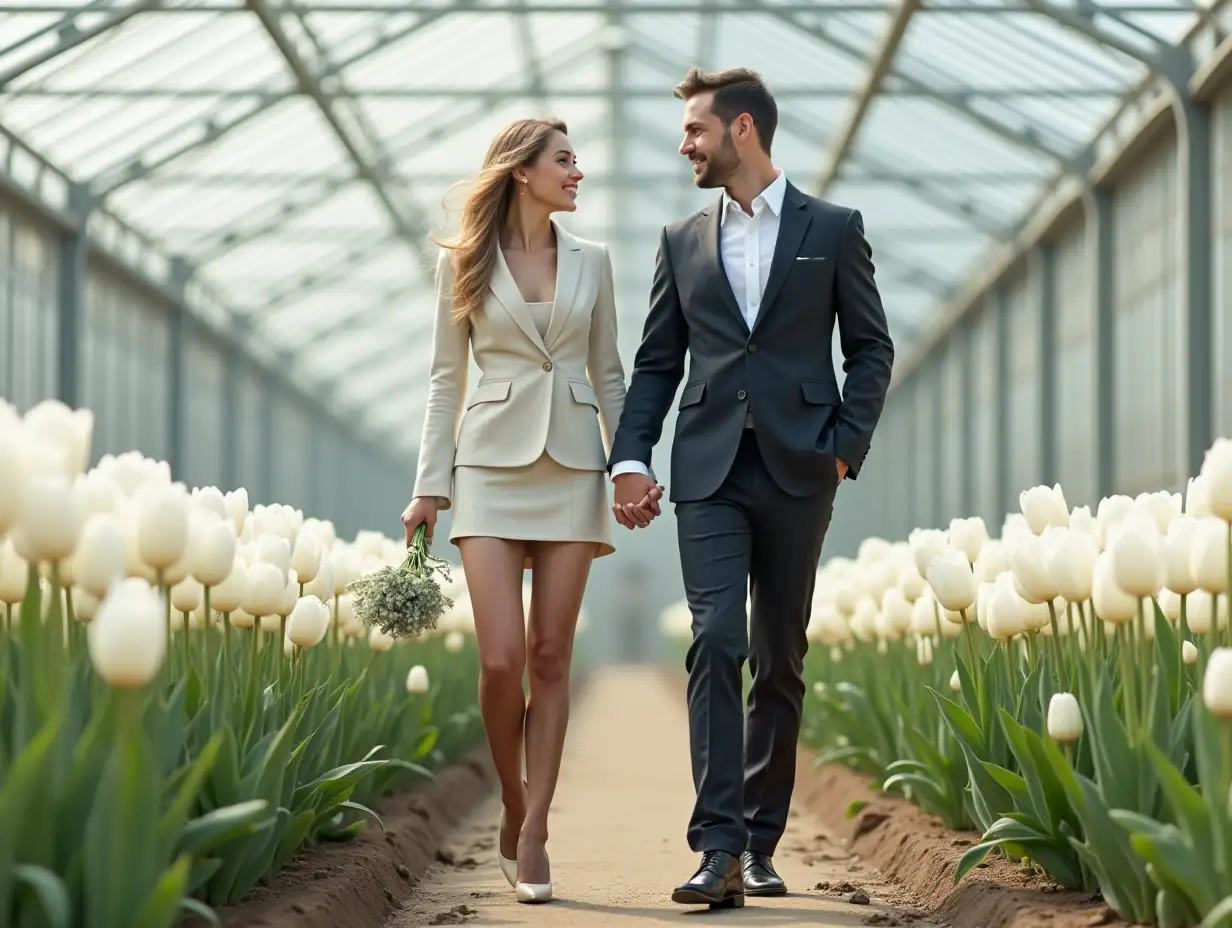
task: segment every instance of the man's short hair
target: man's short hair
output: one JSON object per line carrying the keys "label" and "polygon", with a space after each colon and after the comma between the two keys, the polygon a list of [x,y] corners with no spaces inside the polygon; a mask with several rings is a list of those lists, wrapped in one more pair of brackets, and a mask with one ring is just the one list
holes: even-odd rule
{"label": "man's short hair", "polygon": [[769,155],[778,120],[777,107],[773,96],[759,74],[747,67],[708,72],[692,67],[673,91],[678,99],[687,100],[699,94],[713,92],[712,110],[728,128],[741,113],[748,113],[757,129],[762,148]]}

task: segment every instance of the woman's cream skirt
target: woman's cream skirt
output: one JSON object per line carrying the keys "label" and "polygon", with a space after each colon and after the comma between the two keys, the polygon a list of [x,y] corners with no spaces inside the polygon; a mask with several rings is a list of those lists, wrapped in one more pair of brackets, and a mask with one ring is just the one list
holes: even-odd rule
{"label": "woman's cream skirt", "polygon": [[594,542],[598,547],[596,558],[614,553],[611,537],[612,516],[609,505],[606,476],[603,471],[565,468],[545,452],[536,462],[522,467],[489,467],[459,466],[454,469],[454,479],[450,541],[455,543],[462,538],[480,536],[515,540],[557,542]]}

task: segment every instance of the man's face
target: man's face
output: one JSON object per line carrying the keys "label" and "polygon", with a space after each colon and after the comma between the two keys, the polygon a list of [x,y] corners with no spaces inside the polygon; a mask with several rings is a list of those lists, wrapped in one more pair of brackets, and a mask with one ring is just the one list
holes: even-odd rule
{"label": "man's face", "polygon": [[713,93],[701,93],[686,101],[682,128],[684,136],[679,152],[689,159],[693,167],[695,185],[701,188],[713,188],[725,186],[741,165],[740,157],[731,139],[730,130],[712,110]]}

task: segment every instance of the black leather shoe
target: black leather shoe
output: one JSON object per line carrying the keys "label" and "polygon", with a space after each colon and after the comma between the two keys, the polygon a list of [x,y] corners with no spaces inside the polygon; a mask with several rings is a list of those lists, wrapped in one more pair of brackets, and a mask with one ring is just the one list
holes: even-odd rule
{"label": "black leather shoe", "polygon": [[672,895],[672,902],[688,905],[708,905],[712,908],[741,908],[744,904],[744,888],[739,857],[726,851],[713,850],[704,852],[699,870],[685,883],[675,889]]}
{"label": "black leather shoe", "polygon": [[775,870],[770,856],[745,850],[741,857],[741,866],[744,886],[746,895],[763,896],[781,896],[787,893],[785,882]]}

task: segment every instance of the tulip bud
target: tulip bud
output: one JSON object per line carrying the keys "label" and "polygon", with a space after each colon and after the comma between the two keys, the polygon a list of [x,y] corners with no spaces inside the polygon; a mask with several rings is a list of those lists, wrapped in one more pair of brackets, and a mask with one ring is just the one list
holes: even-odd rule
{"label": "tulip bud", "polygon": [[102,602],[85,590],[80,588],[74,588],[72,592],[72,600],[73,610],[78,620],[84,623],[88,623],[94,619]]}
{"label": "tulip bud", "polygon": [[933,642],[931,638],[925,637],[921,637],[916,639],[917,660],[920,665],[926,667],[931,665],[933,661]]}
{"label": "tulip bud", "polygon": [[1193,665],[1197,663],[1199,656],[1199,651],[1192,641],[1187,640],[1182,643],[1182,659],[1185,665]]}
{"label": "tulip bud", "polygon": [[1163,588],[1156,598],[1159,609],[1169,621],[1175,623],[1179,621],[1180,616],[1182,599],[1180,595],[1171,589]]}
{"label": "tulip bud", "polygon": [[330,623],[330,611],[316,596],[306,595],[298,600],[287,621],[287,638],[299,648],[313,648],[324,639]]}
{"label": "tulip bud", "polygon": [[945,532],[928,529],[914,529],[909,536],[909,545],[917,570],[921,576],[926,578],[929,566],[933,558],[944,553],[950,547]]}
{"label": "tulip bud", "polygon": [[1083,734],[1083,717],[1077,700],[1073,694],[1065,692],[1053,694],[1050,700],[1047,717],[1047,730],[1050,737],[1058,743],[1065,744],[1077,742]]}
{"label": "tulip bud", "polygon": [[377,626],[371,629],[369,636],[369,648],[375,652],[382,653],[389,651],[395,642],[391,636],[383,632]]}
{"label": "tulip bud", "polygon": [[952,546],[965,554],[969,563],[975,564],[984,546],[988,540],[987,531],[983,519],[977,516],[970,518],[956,518],[951,521],[948,531],[949,542]]}
{"label": "tulip bud", "polygon": [[421,695],[426,694],[429,690],[429,679],[427,671],[425,667],[421,665],[417,665],[412,667],[408,674],[406,684],[408,693],[412,695]]}
{"label": "tulip bud", "polygon": [[999,540],[990,539],[982,546],[978,558],[973,564],[973,571],[978,581],[982,583],[994,583],[998,575],[1008,569],[1003,542]]}
{"label": "tulip bud", "polygon": [[1232,648],[1219,647],[1210,654],[1203,680],[1203,699],[1208,711],[1223,720],[1232,719]]}
{"label": "tulip bud", "polygon": [[1053,585],[1057,593],[1069,602],[1084,602],[1091,597],[1095,562],[1100,550],[1094,536],[1072,528],[1045,535],[1045,555],[1048,573],[1053,577]]}
{"label": "tulip bud", "polygon": [[83,527],[74,560],[76,583],[97,598],[104,598],[113,582],[123,580],[126,575],[125,537],[123,525],[117,517],[108,513],[100,513],[90,517]]}
{"label": "tulip bud", "polygon": [[[1215,596],[1201,588],[1186,596],[1186,616],[1188,628],[1195,634],[1200,635],[1213,634],[1215,622]],[[1221,614],[1220,628],[1226,626],[1226,611]]]}
{"label": "tulip bud", "polygon": [[1056,597],[1055,580],[1048,571],[1048,547],[1039,535],[1027,533],[1012,533],[1005,541],[1006,558],[1018,595],[1027,603],[1044,603]]}
{"label": "tulip bud", "polygon": [[191,612],[198,608],[202,601],[203,587],[194,579],[189,576],[171,588],[171,602],[174,609],[179,612]]}
{"label": "tulip bud", "polygon": [[1060,485],[1057,484],[1050,488],[1046,486],[1036,486],[1022,492],[1019,498],[1020,508],[1034,534],[1041,535],[1050,526],[1068,527],[1069,521],[1069,509]]}
{"label": "tulip bud", "polygon": [[249,502],[247,490],[242,487],[234,491],[226,493],[224,497],[224,503],[227,514],[231,521],[236,534],[237,538],[243,533],[249,512]]}
{"label": "tulip bud", "polygon": [[444,645],[447,652],[453,654],[461,653],[465,646],[465,637],[463,633],[459,631],[452,631],[446,635]]}
{"label": "tulip bud", "polygon": [[883,593],[881,609],[896,634],[902,634],[910,627],[912,612],[911,606],[907,601],[898,587],[890,587]]}
{"label": "tulip bud", "polygon": [[956,669],[951,676],[949,685],[952,692],[958,693],[961,689],[961,682],[960,675]]}
{"label": "tulip bud", "polygon": [[1218,594],[1226,591],[1229,565],[1228,538],[1228,524],[1218,517],[1210,516],[1199,519],[1193,531],[1190,566],[1194,580],[1198,587],[1211,593]]}
{"label": "tulip bud", "polygon": [[1216,439],[1212,446],[1206,452],[1201,469],[1201,476],[1205,478],[1211,511],[1216,516],[1226,522],[1232,522],[1232,439],[1220,437]]}
{"label": "tulip bud", "polygon": [[308,533],[300,533],[297,537],[290,561],[290,567],[295,570],[301,583],[308,584],[315,578],[322,565],[322,549],[317,539]]}
{"label": "tulip bud", "polygon": [[247,579],[248,567],[244,561],[237,557],[232,564],[231,570],[223,582],[211,588],[211,604],[212,608],[223,614],[231,613],[240,608],[244,592],[247,587]]}
{"label": "tulip bud", "polygon": [[254,558],[254,563],[266,563],[274,566],[279,570],[281,577],[281,582],[285,584],[290,567],[290,559],[291,551],[289,541],[280,535],[272,534],[263,534],[257,539]]}
{"label": "tulip bud", "polygon": [[76,547],[81,526],[77,505],[69,479],[62,474],[51,473],[25,477],[19,525],[20,534],[17,539],[24,549],[21,553],[27,560],[48,563],[57,563],[72,555]]}
{"label": "tulip bud", "polygon": [[1197,536],[1198,520],[1189,515],[1182,515],[1173,520],[1164,539],[1163,548],[1165,583],[1168,589],[1182,595],[1190,593],[1198,587],[1192,568],[1194,544]]}
{"label": "tulip bud", "polygon": [[188,564],[192,576],[205,587],[215,587],[224,582],[231,572],[236,556],[237,541],[234,529],[231,523],[206,511],[199,510],[193,514],[189,524],[190,534]]}
{"label": "tulip bud", "polygon": [[999,576],[990,597],[987,623],[989,636],[999,641],[1006,641],[1025,630],[1021,613],[1025,604],[1015,589],[1012,574],[1007,571]]}
{"label": "tulip bud", "polygon": [[258,562],[249,567],[246,586],[242,595],[241,604],[244,610],[255,617],[277,614],[286,586],[286,577],[275,565],[265,562]]}
{"label": "tulip bud", "polygon": [[1098,557],[1095,564],[1092,593],[1092,602],[1096,615],[1105,622],[1118,625],[1130,622],[1136,616],[1138,601],[1132,596],[1128,594],[1115,582],[1112,551],[1103,551]]}
{"label": "tulip bud", "polygon": [[195,489],[192,494],[192,504],[194,509],[198,511],[204,511],[214,514],[224,521],[228,520],[229,516],[223,494],[217,487],[209,486]]}
{"label": "tulip bud", "polygon": [[172,485],[146,487],[139,496],[136,529],[138,558],[155,571],[162,571],[173,566],[185,556],[188,539],[188,505],[185,495]]}
{"label": "tulip bud", "polygon": [[945,609],[956,612],[968,609],[974,604],[977,590],[975,578],[965,554],[953,548],[933,558],[926,573],[926,577],[938,601]]}
{"label": "tulip bud", "polygon": [[0,603],[7,605],[19,605],[23,600],[27,591],[29,570],[27,562],[19,555],[11,539],[0,539]]}
{"label": "tulip bud", "polygon": [[164,660],[167,645],[163,602],[149,584],[139,578],[129,578],[114,585],[102,602],[94,619],[88,626],[88,647],[92,662],[100,677],[109,685],[121,688],[135,688],[150,682],[157,676]]}
{"label": "tulip bud", "polygon": [[1208,483],[1205,478],[1200,475],[1197,477],[1189,478],[1186,491],[1184,512],[1197,519],[1213,515],[1211,508]]}
{"label": "tulip bud", "polygon": [[1162,540],[1156,522],[1137,515],[1126,518],[1122,524],[1121,529],[1111,547],[1113,574],[1117,586],[1130,596],[1139,599],[1152,597],[1162,588],[1165,578]]}

